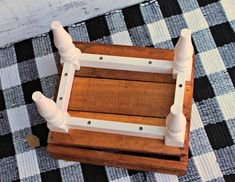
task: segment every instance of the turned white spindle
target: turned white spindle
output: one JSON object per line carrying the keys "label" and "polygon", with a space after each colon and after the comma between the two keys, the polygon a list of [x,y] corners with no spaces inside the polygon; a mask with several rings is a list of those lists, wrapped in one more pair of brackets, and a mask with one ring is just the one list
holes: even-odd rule
{"label": "turned white spindle", "polygon": [[180,73],[185,72],[186,74],[186,80],[189,81],[191,80],[192,61],[192,58],[194,50],[193,47],[191,37],[191,30],[189,29],[182,29],[181,32],[180,37],[175,47],[174,54],[173,73],[173,77],[176,78],[177,73],[182,72]]}
{"label": "turned white spindle", "polygon": [[173,146],[183,147],[185,134],[186,124],[186,119],[183,113],[181,108],[176,105],[172,105],[169,113],[166,119],[166,128],[165,143],[166,145]]}
{"label": "turned white spindle", "polygon": [[63,132],[67,133],[68,132],[68,128],[66,125],[66,113],[63,112],[59,109],[54,101],[44,96],[41,92],[37,91],[33,93],[32,98],[36,105],[39,113],[47,122],[48,126],[49,129],[53,131]]}
{"label": "turned white spindle", "polygon": [[72,64],[75,65],[76,69],[79,70],[80,66],[79,58],[80,58],[81,53],[80,49],[76,48],[74,44],[73,43],[71,36],[69,34],[63,27],[59,21],[53,21],[51,24],[51,28],[53,32],[54,42],[54,43],[58,50],[61,58],[61,63],[67,62]]}

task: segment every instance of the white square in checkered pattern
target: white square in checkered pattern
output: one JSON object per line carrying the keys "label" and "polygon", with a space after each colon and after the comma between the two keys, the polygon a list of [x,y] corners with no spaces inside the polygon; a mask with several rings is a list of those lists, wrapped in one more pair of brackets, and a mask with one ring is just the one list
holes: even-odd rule
{"label": "white square in checkered pattern", "polygon": [[30,150],[30,151],[22,153],[16,155],[16,159],[17,159],[19,173],[20,179],[26,178],[32,176],[39,174],[40,174],[40,172],[39,167],[35,150]]}
{"label": "white square in checkered pattern", "polygon": [[204,17],[199,7],[198,9],[196,9],[192,11],[185,13],[183,15],[185,18],[186,22],[188,26],[193,32],[204,29],[208,28],[208,25],[205,18]]}
{"label": "white square in checkered pattern", "polygon": [[235,118],[235,92],[232,92],[230,93],[216,97],[218,101],[219,105],[220,106],[225,119],[226,120],[232,119]]}
{"label": "white square in checkered pattern", "polygon": [[201,59],[201,61],[205,70],[207,74],[209,74],[217,72],[224,70],[226,70],[225,66],[221,57],[217,48],[215,49],[214,49],[200,53],[199,55]]}
{"label": "white square in checkered pattern", "polygon": [[171,40],[171,37],[168,30],[165,20],[161,20],[154,23],[148,24],[147,25],[148,29],[153,43],[154,45],[158,43],[164,42],[168,40]]}
{"label": "white square in checkered pattern", "polygon": [[175,175],[164,174],[158,173],[154,173],[155,177],[157,182],[167,182],[165,181],[170,182],[178,182],[178,177]]}
{"label": "white square in checkered pattern", "polygon": [[193,104],[192,107],[191,123],[190,127],[190,131],[192,131],[199,128],[203,128],[203,124],[196,105],[197,104]]}
{"label": "white square in checkered pattern", "polygon": [[2,87],[1,89],[4,89],[19,85],[21,84],[21,80],[20,80],[18,68],[17,64],[15,64],[13,65],[8,67],[2,68],[0,70],[0,79]]}
{"label": "white square in checkered pattern", "polygon": [[40,78],[50,76],[54,74],[57,74],[58,71],[56,66],[55,59],[53,54],[50,54],[45,56],[39,57],[36,58],[36,62],[38,70],[39,76]]}
{"label": "white square in checkered pattern", "polygon": [[132,40],[131,42],[130,36],[128,32],[129,31],[122,31],[124,32],[119,32],[111,35],[112,40],[113,44],[128,45],[132,45]]}
{"label": "white square in checkered pattern", "polygon": [[58,160],[59,167],[61,168],[65,168],[69,166],[71,166],[77,163],[77,162],[70,161]]}
{"label": "white square in checkered pattern", "polygon": [[235,20],[235,4],[234,0],[223,0],[222,2],[221,0],[222,7],[223,5],[224,11],[225,11],[229,21]]}
{"label": "white square in checkered pattern", "polygon": [[19,131],[20,129],[24,129],[25,128],[30,127],[30,123],[28,114],[26,106],[24,106],[26,105],[14,108],[7,110],[8,118],[10,126],[12,132]]}
{"label": "white square in checkered pattern", "polygon": [[130,177],[128,176],[120,178],[113,180],[109,181],[111,182],[131,182]]}
{"label": "white square in checkered pattern", "polygon": [[216,158],[214,152],[210,152],[205,154],[193,157],[193,159],[200,175],[203,181],[207,181],[218,178],[223,176],[219,166],[216,160]]}

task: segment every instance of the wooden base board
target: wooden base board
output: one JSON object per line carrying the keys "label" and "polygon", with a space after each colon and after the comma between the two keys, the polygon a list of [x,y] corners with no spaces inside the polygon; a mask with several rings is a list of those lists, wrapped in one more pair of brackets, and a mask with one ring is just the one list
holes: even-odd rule
{"label": "wooden base board", "polygon": [[[165,119],[173,103],[174,95],[175,81],[171,75],[124,71],[90,68],[81,68],[81,70],[75,74],[69,105],[69,114],[72,116],[126,122],[159,126],[165,126]],[[113,166],[137,170],[150,171],[182,175],[186,172],[189,144],[189,133],[193,88],[193,83],[194,67],[191,75],[193,80],[186,82],[183,113],[186,115],[187,123],[184,146],[182,148],[163,145],[165,144],[163,140],[97,132],[81,130],[69,130],[69,134],[53,132],[49,132],[48,143],[48,152],[58,158],[62,159],[82,162],[91,164]],[[76,46],[80,48],[82,52],[87,53],[147,58],[154,59],[173,60],[174,52],[171,50],[124,46],[105,45],[90,43],[76,43]]]}

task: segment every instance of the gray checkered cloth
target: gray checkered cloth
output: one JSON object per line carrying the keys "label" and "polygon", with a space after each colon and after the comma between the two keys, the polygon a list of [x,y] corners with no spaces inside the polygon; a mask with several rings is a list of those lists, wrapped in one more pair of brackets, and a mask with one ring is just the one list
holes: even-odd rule
{"label": "gray checkered cloth", "polygon": [[[182,28],[189,27],[192,31],[192,37],[196,55],[194,101],[192,108],[190,151],[188,169],[185,176],[168,175],[151,172],[145,172],[109,167],[89,165],[75,162],[68,162],[53,159],[46,151],[48,131],[45,121],[39,116],[36,107],[31,98],[31,94],[36,90],[42,91],[48,97],[53,97],[57,80],[57,69],[59,57],[57,51],[52,42],[52,36],[51,32],[39,36],[34,38],[25,40],[10,46],[0,49],[0,76],[1,80],[0,97],[0,182],[17,181],[91,181],[95,182],[110,181],[117,182],[152,181],[167,181],[171,182],[180,181],[235,181],[235,55],[235,0],[229,0],[220,1],[214,0],[168,0],[156,0],[146,2],[120,10],[114,11],[92,19],[66,27],[75,41],[91,42],[93,41],[102,43],[167,48],[173,49]],[[34,148],[30,147],[26,140],[27,135],[36,135],[40,140],[40,147]]]}

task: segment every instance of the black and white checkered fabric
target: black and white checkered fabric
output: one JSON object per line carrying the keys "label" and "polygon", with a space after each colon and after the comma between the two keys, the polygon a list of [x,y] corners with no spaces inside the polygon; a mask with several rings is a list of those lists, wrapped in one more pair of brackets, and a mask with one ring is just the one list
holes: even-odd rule
{"label": "black and white checkered fabric", "polygon": [[[90,165],[53,159],[46,151],[48,130],[44,120],[39,116],[35,106],[31,99],[31,95],[34,91],[39,90],[49,97],[53,97],[57,80],[57,68],[59,57],[57,51],[52,43],[52,36],[51,32],[0,49],[0,76],[1,80],[0,97],[0,182],[19,181],[76,181],[86,181],[99,182],[108,181],[119,182],[166,181],[170,182],[181,181],[235,181],[235,57],[235,0],[229,0],[220,1],[214,0],[158,0],[154,0],[123,9],[111,12],[93,19],[66,27],[74,40],[88,42],[93,41],[103,43],[168,48],[173,49],[182,28],[188,27],[193,31],[192,36],[196,54],[195,87],[192,114],[190,146],[190,158],[186,175],[180,177],[150,172],[143,172],[117,168]],[[32,134],[38,136],[40,140],[40,147],[35,149],[30,147],[25,137]]]}

